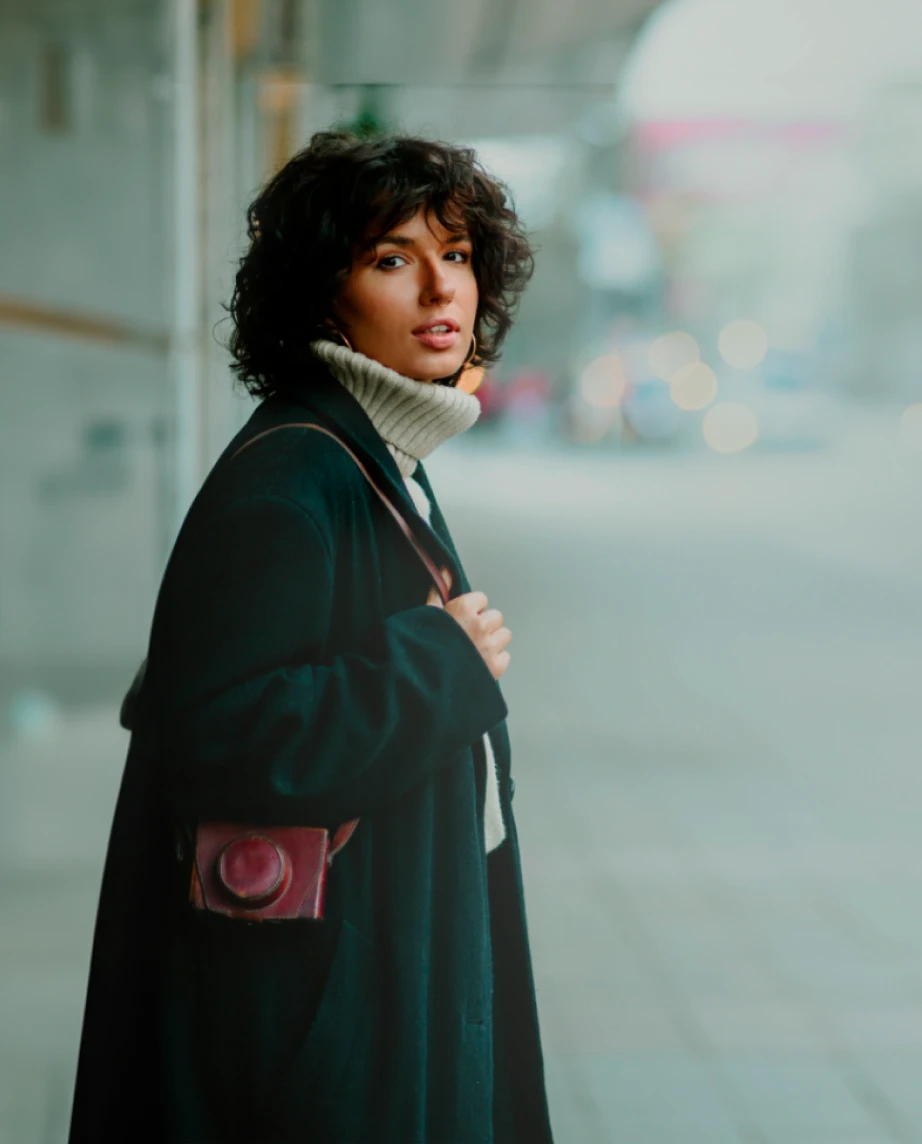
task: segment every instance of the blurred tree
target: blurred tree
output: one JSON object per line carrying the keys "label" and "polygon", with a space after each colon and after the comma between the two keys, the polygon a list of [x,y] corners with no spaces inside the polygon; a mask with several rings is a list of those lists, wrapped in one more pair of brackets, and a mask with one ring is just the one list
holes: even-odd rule
{"label": "blurred tree", "polygon": [[388,117],[385,112],[382,85],[374,84],[364,84],[361,88],[359,108],[353,118],[341,124],[340,128],[348,130],[361,138],[374,138],[384,134],[388,127]]}

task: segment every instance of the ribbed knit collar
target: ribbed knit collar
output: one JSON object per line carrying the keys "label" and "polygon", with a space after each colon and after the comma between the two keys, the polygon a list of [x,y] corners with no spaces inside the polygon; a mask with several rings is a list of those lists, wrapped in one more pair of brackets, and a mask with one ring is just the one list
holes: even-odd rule
{"label": "ribbed knit collar", "polygon": [[474,396],[456,388],[412,379],[338,343],[326,340],[310,342],[310,350],[328,366],[334,376],[360,404],[392,454],[402,476],[412,476],[418,461],[426,457],[442,442],[469,428],[480,417],[480,401]]}

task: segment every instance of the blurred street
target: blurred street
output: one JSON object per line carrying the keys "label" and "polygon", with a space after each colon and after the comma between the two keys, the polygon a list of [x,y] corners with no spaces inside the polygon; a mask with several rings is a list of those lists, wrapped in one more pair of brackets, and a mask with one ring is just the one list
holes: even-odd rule
{"label": "blurred street", "polygon": [[[557,1144],[884,1144],[922,1140],[922,969],[919,680],[922,675],[922,546],[918,457],[897,454],[894,433],[879,417],[826,452],[792,454],[588,456],[566,451],[502,450],[482,439],[452,441],[426,465],[473,581],[502,610],[514,636],[503,688],[509,702],[519,826]],[[5,846],[0,883],[0,1141],[48,1144],[64,1140],[98,877],[126,741],[110,708],[97,708],[67,718],[54,734],[1,748],[0,777]]]}
{"label": "blurred street", "polygon": [[429,466],[465,553],[469,576],[504,613],[513,633],[512,663],[504,680],[518,781],[516,795],[555,1122],[559,1141],[640,1144],[875,1144],[922,1139],[922,933],[917,906],[922,860],[918,822],[921,732],[917,696],[922,663],[918,465],[901,463],[882,435],[846,441],[834,454],[747,458],[741,465],[642,458],[625,464],[535,456],[510,462],[453,452]]}

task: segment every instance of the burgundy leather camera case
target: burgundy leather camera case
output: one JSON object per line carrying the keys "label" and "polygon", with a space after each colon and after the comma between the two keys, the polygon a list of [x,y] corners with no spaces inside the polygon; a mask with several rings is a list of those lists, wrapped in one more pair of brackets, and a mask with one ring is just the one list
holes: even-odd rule
{"label": "burgundy leather camera case", "polygon": [[301,827],[256,827],[226,822],[207,822],[197,826],[189,899],[199,909],[220,913],[233,918],[253,921],[302,918],[322,919],[331,847],[329,832],[324,828]]}

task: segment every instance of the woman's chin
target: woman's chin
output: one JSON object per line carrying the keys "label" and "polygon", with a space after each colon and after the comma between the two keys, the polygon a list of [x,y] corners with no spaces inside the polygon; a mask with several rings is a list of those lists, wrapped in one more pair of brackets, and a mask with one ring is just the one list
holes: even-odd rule
{"label": "woman's chin", "polygon": [[431,382],[436,379],[450,376],[459,369],[463,361],[457,352],[441,352],[425,351],[410,356],[404,360],[403,367],[391,365],[396,371],[416,380]]}

